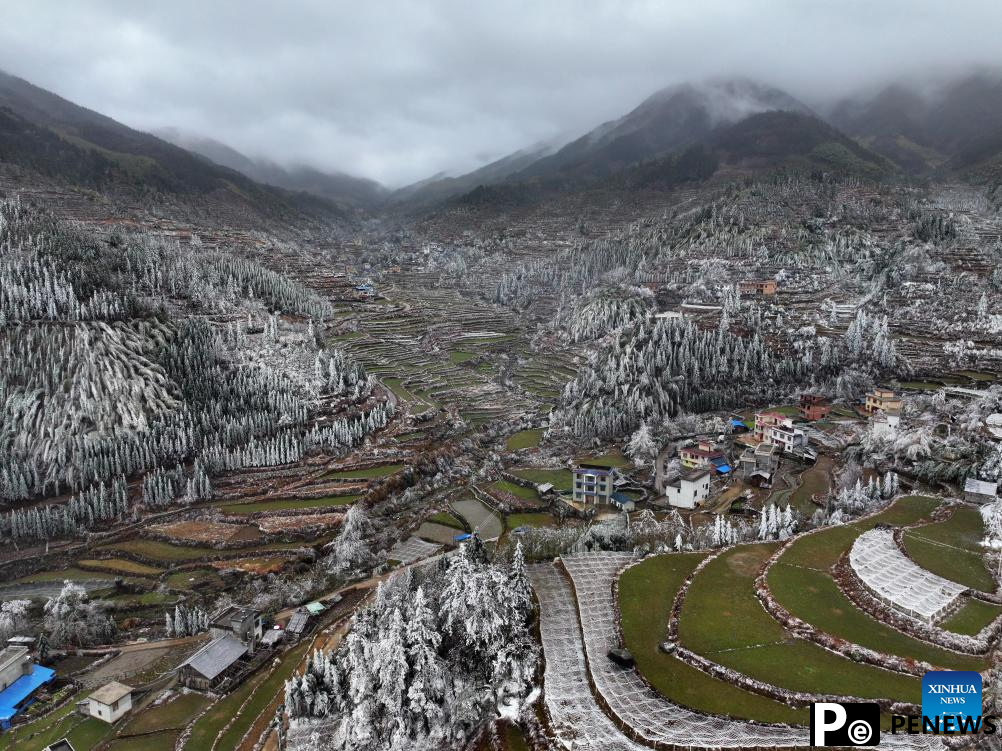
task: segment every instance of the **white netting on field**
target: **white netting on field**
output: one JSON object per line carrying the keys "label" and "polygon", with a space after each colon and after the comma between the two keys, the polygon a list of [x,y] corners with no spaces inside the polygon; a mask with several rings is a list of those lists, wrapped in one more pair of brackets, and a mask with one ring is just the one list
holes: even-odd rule
{"label": "white netting on field", "polygon": [[931,623],[951,612],[959,604],[958,599],[967,588],[934,574],[918,566],[897,547],[891,529],[873,529],[859,536],[850,550],[849,562],[854,572],[867,587],[882,600],[905,612]]}
{"label": "white netting on field", "polygon": [[[751,747],[796,747],[809,745],[809,728],[757,724],[704,715],[669,702],[648,687],[634,670],[620,668],[606,657],[609,650],[620,646],[612,587],[620,570],[634,560],[633,555],[618,553],[591,553],[564,557],[563,562],[573,581],[573,589],[555,565],[534,565],[529,573],[541,605],[540,625],[546,663],[545,692],[547,705],[561,738],[575,749],[615,750],[641,748],[622,733],[603,712],[591,694],[587,679],[589,672],[597,690],[613,714],[638,738],[652,745],[656,743],[707,749],[733,749]],[[912,736],[882,736],[881,745],[905,751],[926,751],[944,748],[939,738]]]}

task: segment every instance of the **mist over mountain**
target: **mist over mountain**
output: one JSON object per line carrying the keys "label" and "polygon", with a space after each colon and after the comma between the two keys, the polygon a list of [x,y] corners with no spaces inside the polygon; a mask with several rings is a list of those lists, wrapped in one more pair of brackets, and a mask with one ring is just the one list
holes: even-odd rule
{"label": "mist over mountain", "polygon": [[381,201],[388,191],[375,181],[340,173],[330,173],[307,166],[284,167],[269,160],[251,158],[231,147],[214,139],[183,132],[176,128],[165,128],[157,130],[157,135],[166,140],[218,164],[240,172],[256,181],[288,190],[306,192],[352,208],[372,207]]}
{"label": "mist over mountain", "polygon": [[870,94],[844,99],[833,106],[828,116],[831,123],[911,173],[925,174],[938,169],[948,172],[984,171],[999,155],[998,143],[1002,137],[1002,73],[980,72],[920,88],[916,84],[895,83]]}
{"label": "mist over mountain", "polygon": [[250,211],[276,218],[302,212],[315,217],[341,218],[340,210],[326,202],[261,185],[237,171],[207,160],[153,135],[130,128],[104,115],[79,106],[24,80],[0,71],[0,162],[19,167],[64,184],[130,197],[142,197],[160,193],[190,202],[207,197],[216,202],[243,206]]}

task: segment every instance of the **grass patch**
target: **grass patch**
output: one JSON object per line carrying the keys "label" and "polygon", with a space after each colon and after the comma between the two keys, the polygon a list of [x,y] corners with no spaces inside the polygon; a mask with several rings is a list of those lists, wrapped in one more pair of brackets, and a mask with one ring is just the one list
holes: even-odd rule
{"label": "grass patch", "polygon": [[539,496],[535,489],[519,485],[506,480],[501,480],[491,484],[490,488],[503,492],[509,493],[520,499],[531,501],[539,501]]}
{"label": "grass patch", "polygon": [[110,600],[128,607],[145,607],[157,605],[171,604],[175,604],[178,598],[167,593],[153,591],[140,594],[124,594],[111,596]]}
{"label": "grass patch", "polygon": [[[809,569],[785,565],[785,553],[770,570],[768,577],[769,588],[776,600],[791,613],[825,632],[876,651],[929,662],[941,668],[952,670],[983,670],[987,661],[977,657],[961,655],[912,638],[875,620],[859,609],[842,593],[829,574]],[[791,550],[797,547],[799,541],[791,544]]]}
{"label": "grass patch", "polygon": [[684,580],[704,557],[705,553],[687,553],[652,557],[628,569],[620,579],[618,588],[624,644],[634,656],[638,670],[658,692],[671,701],[699,710],[766,722],[807,723],[808,711],[794,709],[764,697],[743,690],[725,681],[712,677],[672,656],[660,651],[658,644],[665,639],[672,599]]}
{"label": "grass patch", "polygon": [[449,361],[455,364],[459,364],[473,359],[478,356],[474,353],[465,351],[449,351]]}
{"label": "grass patch", "polygon": [[97,569],[114,573],[120,573],[138,576],[155,577],[164,572],[162,569],[125,559],[113,559],[91,559],[79,561],[79,565],[87,567],[89,569]]}
{"label": "grass patch", "polygon": [[208,698],[196,693],[179,694],[176,698],[157,706],[151,707],[133,717],[124,725],[121,731],[121,735],[138,735],[163,730],[178,730],[183,728],[201,711],[211,702]]}
{"label": "grass patch", "polygon": [[372,479],[385,477],[393,474],[404,468],[404,464],[389,464],[362,469],[339,472],[334,472],[324,476],[324,479]]}
{"label": "grass patch", "polygon": [[12,584],[59,581],[67,580],[76,581],[90,580],[97,579],[108,580],[109,578],[106,573],[87,571],[75,568],[69,568],[69,569],[39,572],[13,581]]}
{"label": "grass patch", "polygon": [[464,525],[452,515],[447,512],[439,512],[425,520],[427,521],[456,529],[460,531],[465,531]]}
{"label": "grass patch", "polygon": [[222,580],[216,569],[192,569],[194,570],[181,571],[171,574],[166,578],[165,583],[169,588],[177,590],[190,590],[200,586],[213,586],[222,584]]}
{"label": "grass patch", "polygon": [[[106,747],[108,751],[173,751],[180,733],[177,729],[144,736],[118,738],[110,742]],[[76,747],[78,751],[82,751]]]}
{"label": "grass patch", "polygon": [[308,509],[322,507],[347,505],[358,499],[360,495],[345,495],[343,496],[329,496],[313,499],[289,499],[248,503],[226,504],[218,506],[223,512],[235,514],[248,514],[258,512],[295,509]]}
{"label": "grass patch", "polygon": [[513,470],[512,474],[536,484],[550,483],[558,490],[571,490],[573,481],[573,476],[570,470],[564,469],[551,470],[526,468],[522,469]]}
{"label": "grass patch", "polygon": [[693,581],[683,605],[679,624],[682,643],[699,653],[747,675],[792,690],[847,694],[864,698],[886,698],[921,703],[921,680],[859,663],[830,652],[812,643],[795,638],[763,610],[753,591],[753,581],[761,566],[778,546],[772,543],[740,546],[724,553],[707,565]]}
{"label": "grass patch", "polygon": [[969,599],[966,604],[962,606],[960,610],[940,624],[942,628],[956,633],[968,635],[975,635],[1002,613],[1002,607],[976,599]]}
{"label": "grass patch", "polygon": [[813,467],[802,473],[799,485],[789,497],[790,504],[808,518],[813,514],[817,507],[811,500],[815,494],[827,492],[831,487],[829,471],[828,467]]}
{"label": "grass patch", "polygon": [[506,448],[510,451],[514,451],[527,448],[533,448],[538,446],[541,440],[544,429],[533,429],[531,430],[523,430],[509,437],[506,442]]}
{"label": "grass patch", "polygon": [[939,505],[938,499],[916,496],[908,496],[900,499],[880,513],[869,519],[845,525],[835,526],[800,538],[784,552],[782,559],[785,564],[804,567],[824,572],[828,571],[843,551],[848,549],[856,538],[863,532],[871,529],[879,522],[898,525],[914,523],[925,517]]}
{"label": "grass patch", "polygon": [[982,591],[991,592],[995,590],[996,582],[986,567],[980,542],[984,533],[983,523],[978,510],[967,506],[957,506],[950,519],[904,532],[903,541],[906,550],[918,565],[942,577]]}
{"label": "grass patch", "polygon": [[620,468],[629,468],[634,465],[620,450],[616,449],[605,454],[594,456],[588,456],[580,458],[576,461],[602,466]]}

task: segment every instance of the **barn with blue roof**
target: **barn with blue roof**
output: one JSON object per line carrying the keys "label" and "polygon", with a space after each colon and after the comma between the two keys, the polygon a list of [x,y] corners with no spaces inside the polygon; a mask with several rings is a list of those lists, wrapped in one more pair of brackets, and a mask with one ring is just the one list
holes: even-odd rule
{"label": "barn with blue roof", "polygon": [[14,717],[26,709],[34,702],[37,691],[52,681],[55,676],[55,671],[32,662],[28,648],[21,646],[8,646],[0,652],[0,728],[8,730]]}

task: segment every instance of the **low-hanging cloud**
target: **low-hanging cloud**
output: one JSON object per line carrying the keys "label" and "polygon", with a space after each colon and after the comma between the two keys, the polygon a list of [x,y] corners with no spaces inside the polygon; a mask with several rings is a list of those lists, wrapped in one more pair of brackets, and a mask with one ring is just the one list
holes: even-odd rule
{"label": "low-hanging cloud", "polygon": [[948,75],[972,66],[1002,64],[996,32],[1002,27],[1002,2],[983,0],[950,4],[926,0],[836,1],[772,0],[755,3],[738,0],[663,1],[547,0],[479,3],[457,0],[385,0],[369,3],[298,0],[290,2],[175,0],[171,2],[16,0],[6,4],[0,27],[0,68],[145,131],[168,127],[221,141],[251,156],[361,175],[398,186],[441,171],[458,173],[537,142],[575,135],[626,112],[655,90],[678,82],[738,74],[783,87],[810,104],[829,102],[855,91],[904,77],[921,80]]}

